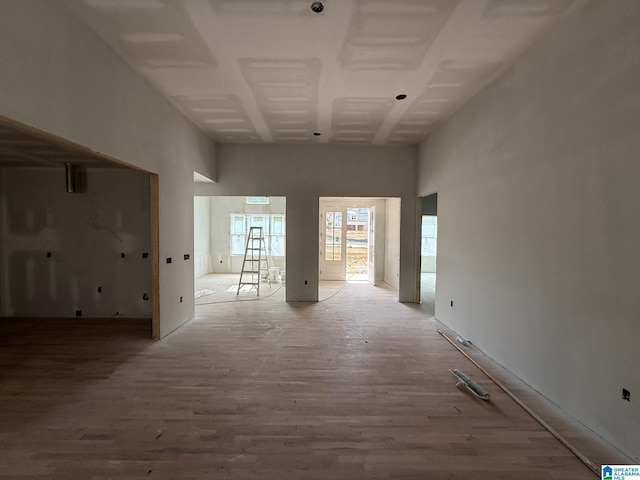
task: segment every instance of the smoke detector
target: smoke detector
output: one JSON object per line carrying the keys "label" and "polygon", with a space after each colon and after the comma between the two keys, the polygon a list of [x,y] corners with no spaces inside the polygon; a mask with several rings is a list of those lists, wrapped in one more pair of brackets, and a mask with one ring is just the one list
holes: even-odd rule
{"label": "smoke detector", "polygon": [[310,7],[313,12],[316,13],[320,13],[324,10],[324,6],[321,2],[317,1],[316,1],[312,3]]}

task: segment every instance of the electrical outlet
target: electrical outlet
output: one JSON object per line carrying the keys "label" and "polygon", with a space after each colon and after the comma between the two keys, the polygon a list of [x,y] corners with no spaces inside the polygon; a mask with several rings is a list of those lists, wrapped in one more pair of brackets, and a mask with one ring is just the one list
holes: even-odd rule
{"label": "electrical outlet", "polygon": [[167,258],[166,259],[166,263],[168,264],[172,263],[172,259],[173,258],[169,257]]}
{"label": "electrical outlet", "polygon": [[183,258],[185,259],[183,260],[189,260],[190,256],[189,254],[184,254]]}
{"label": "electrical outlet", "polygon": [[82,311],[80,310],[76,310],[75,312],[75,316],[77,317],[81,317],[82,315]]}
{"label": "electrical outlet", "polygon": [[144,259],[148,258],[149,254],[147,252],[143,252],[142,254],[142,258]]}

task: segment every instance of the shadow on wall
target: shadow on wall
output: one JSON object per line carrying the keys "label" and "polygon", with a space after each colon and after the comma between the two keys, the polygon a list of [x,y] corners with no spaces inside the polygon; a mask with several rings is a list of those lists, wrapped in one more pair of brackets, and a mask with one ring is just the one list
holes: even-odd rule
{"label": "shadow on wall", "polygon": [[3,315],[8,316],[31,316],[150,317],[152,309],[150,297],[152,281],[149,177],[147,173],[125,169],[93,169],[86,173],[86,191],[82,193],[67,193],[65,186],[65,172],[62,168],[27,168],[5,169],[3,173],[3,189],[5,193],[6,215],[3,248],[6,285],[0,286],[3,299]]}

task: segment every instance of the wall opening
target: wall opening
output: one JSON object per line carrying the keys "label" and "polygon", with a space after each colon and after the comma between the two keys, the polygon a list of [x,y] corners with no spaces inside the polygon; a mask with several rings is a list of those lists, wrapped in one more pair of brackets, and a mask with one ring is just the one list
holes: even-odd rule
{"label": "wall opening", "polygon": [[[248,278],[247,271],[258,266],[259,271],[260,297],[270,296],[284,290],[286,283],[286,197],[216,196],[195,196],[194,201],[194,253],[195,305],[201,305],[257,297],[258,291],[255,285],[239,285],[242,273],[243,282]],[[247,249],[251,227],[261,227],[264,239],[255,246],[264,248],[260,253],[263,261],[253,267],[244,261]]]}
{"label": "wall opening", "polygon": [[435,311],[435,302],[437,259],[437,234],[438,230],[437,213],[437,193],[426,197],[422,197],[422,214],[420,220],[420,227],[418,230],[420,233],[420,248],[419,261],[420,269],[418,279],[418,289],[421,308],[429,315],[434,315]]}
{"label": "wall opening", "polygon": [[372,260],[375,256],[371,248],[374,243],[371,239],[375,238],[375,230],[370,229],[369,220],[371,207],[347,207],[343,205],[323,205],[321,209],[320,242],[320,262],[319,266],[320,280],[369,281],[375,285],[373,272],[374,268]]}
{"label": "wall opening", "polygon": [[399,286],[400,230],[400,199],[392,197],[385,198],[361,197],[320,197],[319,202],[319,230],[320,234],[318,251],[320,291],[319,298],[323,297],[322,290],[336,287],[329,282],[339,281],[352,282],[367,282],[374,285],[384,282],[396,290]]}

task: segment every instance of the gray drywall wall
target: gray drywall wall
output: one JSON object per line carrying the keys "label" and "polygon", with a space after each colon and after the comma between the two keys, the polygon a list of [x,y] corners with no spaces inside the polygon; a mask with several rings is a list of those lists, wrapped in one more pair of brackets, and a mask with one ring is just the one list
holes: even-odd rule
{"label": "gray drywall wall", "polygon": [[[396,200],[400,203],[400,199],[386,199],[382,200],[377,200],[369,202],[370,206],[375,207],[375,230],[374,234],[375,238],[374,265],[375,271],[374,278],[376,285],[381,282],[385,282],[385,261],[386,255],[381,254],[384,252],[399,258],[400,252],[400,232],[389,232],[386,225],[387,219],[387,214],[386,209],[389,200]],[[389,284],[398,291],[399,289],[399,284]]]}
{"label": "gray drywall wall", "polygon": [[318,301],[318,250],[319,228],[318,216],[309,213],[319,212],[319,198],[324,196],[339,197],[400,197],[402,202],[401,222],[399,299],[403,302],[414,302],[416,226],[415,163],[416,149],[412,147],[353,147],[325,145],[295,146],[219,144],[217,154],[218,184],[196,184],[196,195],[244,195],[285,196],[287,208],[287,288],[286,297],[288,301]]}
{"label": "gray drywall wall", "polygon": [[0,295],[4,299],[2,316],[47,316],[64,317],[75,316],[78,310],[83,317],[151,317],[151,300],[152,270],[151,257],[143,258],[142,253],[150,251],[151,226],[149,212],[150,195],[148,174],[128,169],[93,169],[86,172],[86,186],[81,193],[66,193],[64,168],[5,168],[2,172],[3,231],[2,240],[2,281]]}
{"label": "gray drywall wall", "polygon": [[401,204],[400,199],[386,199],[386,224],[385,228],[388,241],[385,246],[385,255],[384,282],[396,289],[399,288],[400,247],[399,243],[400,235],[400,222]]}
{"label": "gray drywall wall", "polygon": [[[459,333],[598,434],[638,461],[640,457],[640,405],[633,397],[640,389],[640,297],[637,290],[640,283],[640,161],[640,54],[640,1],[618,0],[614,2],[593,1],[546,36],[543,41],[520,58],[513,67],[428,138],[419,148],[419,195],[437,191],[439,231],[436,317]],[[631,403],[621,399],[622,386],[632,393]]]}
{"label": "gray drywall wall", "polygon": [[[182,261],[183,253],[193,253],[193,172],[197,171],[208,178],[216,179],[215,145],[122,60],[98,37],[59,3],[46,0],[15,1],[3,0],[0,4],[0,75],[0,115],[72,141],[130,165],[159,175],[160,334],[164,336],[194,316],[193,290],[193,261]],[[165,258],[180,258],[179,262],[167,264]],[[179,298],[186,296],[185,301],[179,304]]]}
{"label": "gray drywall wall", "polygon": [[[166,335],[194,316],[194,298],[193,238],[194,232],[193,171],[177,162],[161,162],[158,177],[159,189],[159,235],[160,287],[160,324],[161,337]],[[189,258],[185,259],[186,254]]]}
{"label": "gray drywall wall", "polygon": [[427,196],[421,197],[422,215],[437,216],[437,193],[435,193]]}
{"label": "gray drywall wall", "polygon": [[194,197],[194,277],[198,278],[212,271],[211,261],[210,214],[210,202],[208,197]]}

